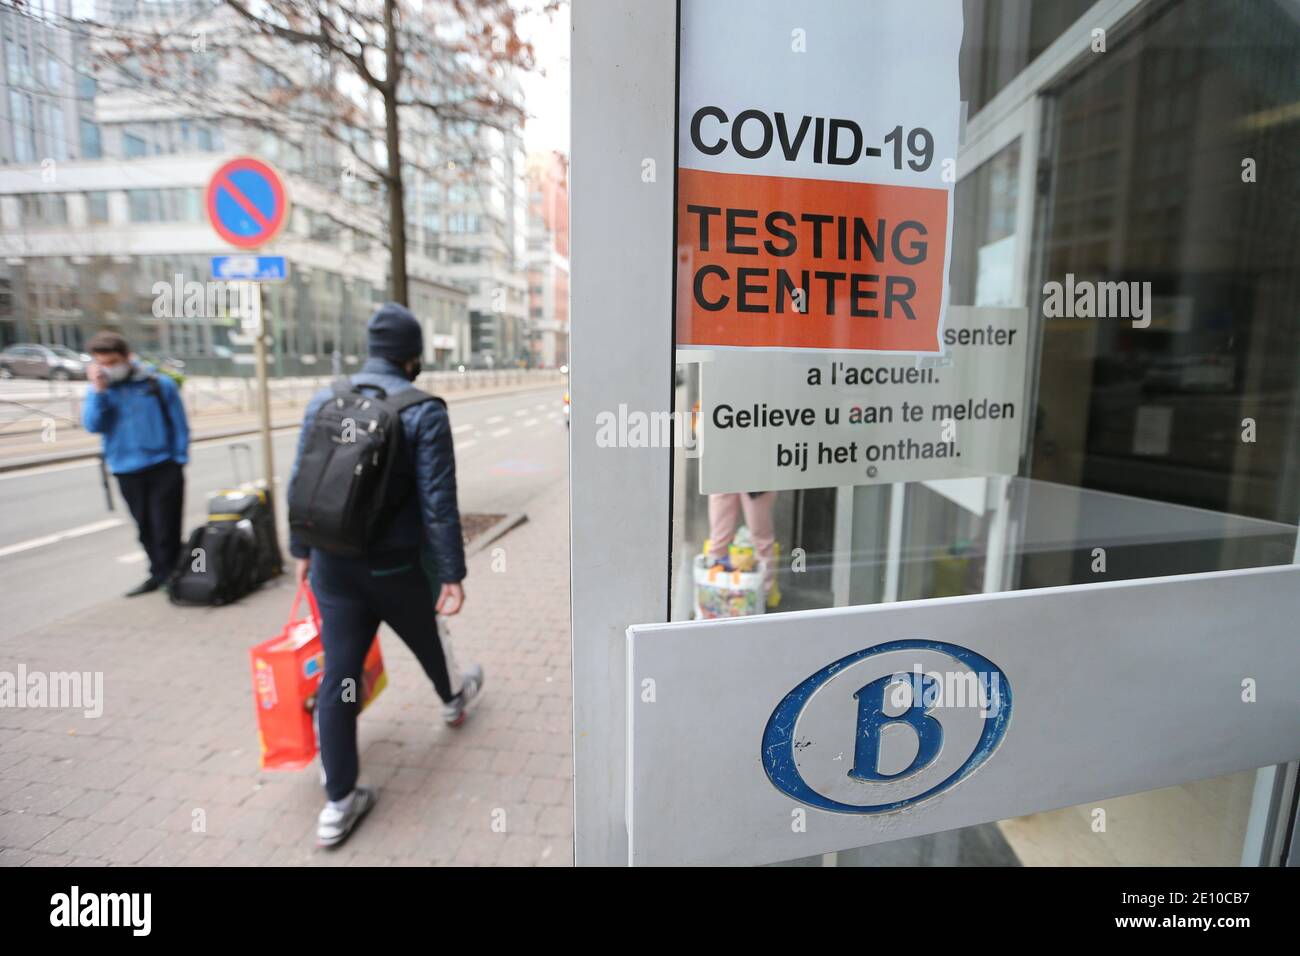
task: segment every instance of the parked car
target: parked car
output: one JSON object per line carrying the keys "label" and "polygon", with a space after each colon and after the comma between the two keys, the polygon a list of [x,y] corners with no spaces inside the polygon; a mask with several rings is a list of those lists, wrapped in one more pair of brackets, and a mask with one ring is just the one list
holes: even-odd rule
{"label": "parked car", "polygon": [[60,381],[86,378],[90,357],[63,346],[50,346],[35,344],[17,344],[0,352],[0,378],[39,378]]}

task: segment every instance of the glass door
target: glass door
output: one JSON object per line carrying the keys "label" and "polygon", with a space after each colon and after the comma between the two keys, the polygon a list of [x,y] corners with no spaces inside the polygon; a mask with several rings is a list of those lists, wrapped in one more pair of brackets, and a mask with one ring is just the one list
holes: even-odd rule
{"label": "glass door", "polygon": [[[1062,47],[1061,36],[1080,37],[1084,3],[1054,5],[968,0],[962,59],[962,97],[972,112],[956,166],[949,304],[975,318],[1023,309],[1026,328],[1019,465],[1014,473],[769,491],[700,494],[700,470],[708,445],[674,455],[672,620],[687,621],[1265,567],[1296,562],[1300,490],[1300,216],[1300,126],[1293,117],[1299,93],[1300,22],[1285,3],[1233,4],[1212,0],[1143,3],[1104,30],[1103,49]],[[798,861],[806,865],[914,863],[1040,865],[1231,865],[1275,860],[1278,796],[1294,785],[1295,765],[1282,765]],[[678,352],[676,408],[709,415],[710,354]],[[709,586],[708,572],[755,556],[769,572],[756,597]],[[954,353],[933,363],[941,370],[963,360]]]}

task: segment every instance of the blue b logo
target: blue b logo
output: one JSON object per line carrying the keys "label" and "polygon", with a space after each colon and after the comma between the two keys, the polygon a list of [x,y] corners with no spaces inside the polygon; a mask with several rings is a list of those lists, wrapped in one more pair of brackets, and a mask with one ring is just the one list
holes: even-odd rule
{"label": "blue b logo", "polygon": [[[858,702],[858,725],[854,764],[848,775],[860,780],[886,780],[910,773],[929,764],[939,753],[943,740],[942,723],[925,712],[924,701],[935,692],[937,683],[933,678],[921,676],[922,694],[912,699],[910,704],[901,716],[892,717],[885,714],[886,696],[890,690],[904,685],[892,676],[885,676],[871,682],[854,695]],[[893,774],[883,774],[878,771],[881,733],[888,724],[904,723],[911,727],[917,738],[918,746],[916,755],[909,766]]]}
{"label": "blue b logo", "polygon": [[837,660],[800,683],[781,700],[767,722],[762,741],[762,761],[769,780],[781,791],[810,806],[845,813],[882,813],[915,804],[950,788],[971,774],[990,757],[1006,733],[1011,714],[1011,688],[1005,674],[990,661],[965,647],[936,641],[900,640],[873,646]]}

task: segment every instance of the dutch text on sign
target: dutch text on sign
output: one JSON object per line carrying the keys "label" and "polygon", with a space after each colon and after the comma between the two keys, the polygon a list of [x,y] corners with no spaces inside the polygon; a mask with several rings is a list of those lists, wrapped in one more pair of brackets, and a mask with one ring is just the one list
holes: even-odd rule
{"label": "dutch text on sign", "polygon": [[1026,310],[952,306],[943,335],[947,353],[943,358],[875,355],[854,358],[807,353],[800,354],[723,352],[701,365],[699,425],[700,492],[708,494],[973,477],[1014,473],[1020,458],[1024,389]]}

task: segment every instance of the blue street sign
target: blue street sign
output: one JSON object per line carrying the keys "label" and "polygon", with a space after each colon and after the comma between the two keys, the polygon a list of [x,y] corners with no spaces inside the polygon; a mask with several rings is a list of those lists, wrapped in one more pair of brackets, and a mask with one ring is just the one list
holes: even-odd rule
{"label": "blue street sign", "polygon": [[215,279],[230,281],[282,281],[287,278],[288,270],[286,258],[282,256],[233,255],[212,257],[211,262],[212,274]]}
{"label": "blue street sign", "polygon": [[206,190],[206,206],[210,223],[223,240],[241,249],[251,250],[269,243],[286,223],[288,216],[288,194],[277,172],[266,163],[254,157],[244,156],[225,162],[213,175]]}

